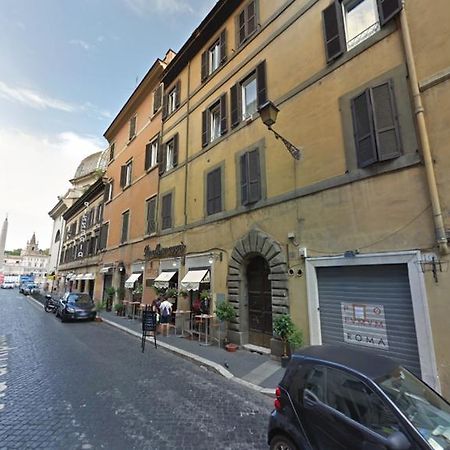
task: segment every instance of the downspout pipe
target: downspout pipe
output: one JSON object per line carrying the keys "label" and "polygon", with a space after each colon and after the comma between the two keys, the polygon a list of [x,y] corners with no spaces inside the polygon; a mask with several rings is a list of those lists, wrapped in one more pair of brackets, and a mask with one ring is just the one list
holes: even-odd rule
{"label": "downspout pipe", "polygon": [[402,0],[402,9],[400,13],[401,30],[409,76],[410,87],[413,96],[415,112],[419,135],[420,142],[422,150],[425,169],[432,209],[436,238],[436,243],[441,254],[445,255],[449,253],[449,249],[438,191],[428,133],[426,125],[424,108],[420,91],[411,40],[406,10],[406,1]]}

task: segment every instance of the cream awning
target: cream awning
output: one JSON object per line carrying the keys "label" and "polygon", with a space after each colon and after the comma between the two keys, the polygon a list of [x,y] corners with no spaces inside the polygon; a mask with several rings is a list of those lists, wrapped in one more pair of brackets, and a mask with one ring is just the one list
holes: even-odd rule
{"label": "cream awning", "polygon": [[73,278],[72,279],[78,280],[82,280],[84,276],[84,274],[78,274]]}
{"label": "cream awning", "polygon": [[95,278],[95,274],[93,273],[86,273],[85,275],[84,273],[84,278],[82,279],[89,280],[94,280]]}
{"label": "cream awning", "polygon": [[187,290],[199,290],[199,286],[202,281],[206,281],[209,277],[209,269],[203,269],[201,270],[190,270],[181,281],[181,287]]}
{"label": "cream awning", "polygon": [[125,288],[133,288],[135,283],[139,278],[141,275],[141,273],[134,273],[126,280],[125,284]]}
{"label": "cream awning", "polygon": [[177,272],[175,271],[164,271],[159,274],[154,281],[154,286],[158,287],[159,288],[165,288],[169,287],[169,283],[173,277]]}
{"label": "cream awning", "polygon": [[112,271],[113,267],[111,266],[105,266],[100,269],[100,273],[107,273],[111,271]]}

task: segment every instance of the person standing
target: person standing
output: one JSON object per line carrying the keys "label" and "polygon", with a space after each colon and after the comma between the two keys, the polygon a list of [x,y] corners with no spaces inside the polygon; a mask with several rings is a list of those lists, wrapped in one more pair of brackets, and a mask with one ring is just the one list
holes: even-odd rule
{"label": "person standing", "polygon": [[161,332],[164,336],[164,328],[166,331],[166,335],[167,337],[169,333],[169,329],[172,313],[172,305],[166,298],[160,305],[160,314]]}

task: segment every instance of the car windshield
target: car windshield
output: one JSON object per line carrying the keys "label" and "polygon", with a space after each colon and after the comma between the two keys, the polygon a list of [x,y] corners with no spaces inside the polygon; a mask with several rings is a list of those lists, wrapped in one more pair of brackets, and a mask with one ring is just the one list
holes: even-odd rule
{"label": "car windshield", "polygon": [[81,305],[85,305],[90,304],[93,302],[88,294],[70,294],[67,299],[68,303],[72,304]]}
{"label": "car windshield", "polygon": [[448,403],[425,384],[401,366],[389,375],[378,380],[377,383],[409,420],[426,440],[432,449],[437,450],[450,450],[450,404]]}

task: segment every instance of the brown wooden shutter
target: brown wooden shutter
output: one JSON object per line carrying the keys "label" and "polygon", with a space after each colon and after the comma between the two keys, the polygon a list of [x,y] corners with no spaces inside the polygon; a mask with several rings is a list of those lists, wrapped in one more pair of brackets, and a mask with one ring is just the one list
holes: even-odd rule
{"label": "brown wooden shutter", "polygon": [[375,137],[370,102],[370,95],[368,89],[361,94],[351,100],[351,105],[352,111],[354,132],[357,155],[358,167],[366,167],[377,161],[377,157]]}
{"label": "brown wooden shutter", "polygon": [[120,186],[123,188],[125,186],[126,182],[126,165],[122,165],[121,167],[120,182]]}
{"label": "brown wooden shutter", "polygon": [[151,234],[155,232],[156,232],[156,225],[155,221],[156,209],[156,198],[153,198],[147,201],[147,234]]}
{"label": "brown wooden shutter", "polygon": [[253,0],[253,1],[249,3],[246,9],[247,15],[246,19],[247,19],[246,23],[247,23],[246,37],[250,36],[256,29],[256,12],[255,1]]}
{"label": "brown wooden shutter", "polygon": [[208,145],[209,141],[209,136],[208,129],[209,129],[208,122],[209,114],[209,110],[204,110],[202,113],[202,147],[204,147]]}
{"label": "brown wooden shutter", "polygon": [[163,97],[162,114],[162,118],[163,120],[167,117],[168,113],[168,94],[165,94]]}
{"label": "brown wooden shutter", "polygon": [[227,126],[228,119],[227,118],[227,109],[226,94],[223,94],[220,99],[220,129],[221,135],[223,135],[228,131]]}
{"label": "brown wooden shutter", "polygon": [[148,143],[145,148],[145,170],[148,170],[151,166],[152,147],[151,143]]}
{"label": "brown wooden shutter", "polygon": [[179,135],[180,134],[176,133],[173,138],[173,167],[176,167],[178,164],[179,146]]}
{"label": "brown wooden shutter", "polygon": [[375,135],[379,161],[383,161],[398,157],[401,153],[401,146],[399,128],[394,96],[392,82],[389,80],[388,82],[375,86],[370,89],[374,123]]}
{"label": "brown wooden shutter", "polygon": [[202,82],[205,81],[209,74],[208,65],[208,52],[206,51],[202,53],[201,58],[201,80]]}
{"label": "brown wooden shutter", "polygon": [[377,0],[377,4],[378,8],[380,23],[382,27],[385,24],[398,14],[402,8],[402,0]]}
{"label": "brown wooden shutter", "polygon": [[257,89],[257,96],[258,108],[267,102],[267,98],[266,75],[266,69],[265,60],[258,65],[256,69]]}
{"label": "brown wooden shutter", "polygon": [[260,169],[259,150],[254,150],[248,153],[248,161],[249,171],[248,169],[249,179],[249,186],[248,190],[249,194],[248,201],[250,203],[254,203],[261,199],[261,180]]}
{"label": "brown wooden shutter", "polygon": [[248,203],[249,195],[248,190],[249,186],[248,173],[248,153],[244,153],[240,158],[241,180],[240,179],[241,185],[241,201],[242,205],[247,205]]}
{"label": "brown wooden shutter", "polygon": [[240,45],[245,41],[246,37],[246,11],[245,9],[239,14],[238,19],[238,25],[239,45]]}
{"label": "brown wooden shutter", "polygon": [[241,119],[241,87],[239,83],[235,84],[237,85],[232,86],[230,91],[231,107],[231,126],[234,127],[238,125]]}
{"label": "brown wooden shutter", "polygon": [[227,58],[226,45],[226,31],[225,29],[221,32],[220,37],[220,64],[221,64],[225,63]]}
{"label": "brown wooden shutter", "polygon": [[181,81],[179,78],[176,83],[176,97],[175,108],[178,108],[180,105],[181,86]]}
{"label": "brown wooden shutter", "polygon": [[121,243],[123,243],[127,241],[128,240],[128,236],[129,218],[129,212],[127,212],[122,215],[122,228]]}
{"label": "brown wooden shutter", "polygon": [[336,0],[322,12],[323,18],[323,24],[325,41],[327,62],[331,62],[332,61],[343,53],[345,49],[345,34],[343,24],[343,18],[340,0]]}
{"label": "brown wooden shutter", "polygon": [[154,113],[156,113],[159,109],[161,107],[162,97],[162,84],[160,84],[156,90],[154,92],[153,112]]}

